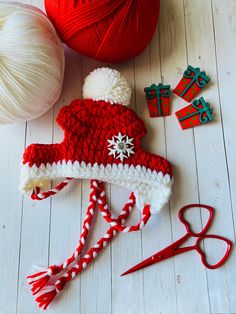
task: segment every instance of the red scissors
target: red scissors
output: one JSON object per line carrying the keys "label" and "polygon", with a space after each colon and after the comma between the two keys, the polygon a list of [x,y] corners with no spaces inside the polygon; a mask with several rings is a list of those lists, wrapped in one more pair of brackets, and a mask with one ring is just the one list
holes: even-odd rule
{"label": "red scissors", "polygon": [[[210,206],[199,204],[191,204],[187,205],[180,209],[179,214],[179,219],[184,225],[186,229],[186,234],[182,237],[170,245],[138,264],[128,270],[121,275],[122,276],[126,275],[139,270],[146,267],[162,261],[169,258],[182,253],[193,250],[196,250],[200,255],[203,265],[209,269],[215,269],[221,266],[227,259],[230,253],[232,247],[232,243],[227,239],[223,237],[217,235],[209,234],[205,235],[211,224],[213,216],[214,209]],[[207,262],[205,253],[202,250],[200,244],[205,239],[217,239],[225,242],[227,246],[225,253],[221,260],[215,264],[212,265]],[[198,207],[205,208],[209,213],[209,217],[207,222],[205,226],[201,232],[196,233],[192,231],[190,223],[185,219],[185,214],[188,209]],[[189,237],[193,237],[197,238],[195,244],[190,246],[184,247],[180,247]]]}

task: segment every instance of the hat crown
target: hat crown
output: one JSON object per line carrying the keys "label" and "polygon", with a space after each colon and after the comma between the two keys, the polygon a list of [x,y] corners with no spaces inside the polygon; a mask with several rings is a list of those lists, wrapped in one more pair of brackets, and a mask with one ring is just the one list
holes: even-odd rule
{"label": "hat crown", "polygon": [[106,130],[106,133],[113,135],[116,133],[121,132],[132,137],[143,136],[146,132],[145,126],[143,122],[136,114],[133,110],[124,106],[117,104],[111,104],[102,100],[98,101],[94,101],[90,99],[83,100],[77,100],[72,102],[70,106],[66,106],[62,108],[57,119],[57,121],[62,128],[66,131],[71,133],[84,134],[85,129],[87,129],[87,133],[93,134],[95,131],[96,133],[100,130]]}

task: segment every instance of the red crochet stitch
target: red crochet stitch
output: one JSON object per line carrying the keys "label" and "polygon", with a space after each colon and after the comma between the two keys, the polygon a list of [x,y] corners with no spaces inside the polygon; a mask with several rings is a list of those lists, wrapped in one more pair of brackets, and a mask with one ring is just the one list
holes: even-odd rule
{"label": "red crochet stitch", "polygon": [[168,174],[172,177],[172,170],[168,161],[163,158],[147,152],[141,148],[141,137],[146,133],[146,129],[142,120],[138,118],[134,111],[122,105],[113,105],[104,101],[82,100],[75,100],[70,105],[62,108],[57,119],[58,123],[65,132],[64,141],[60,144],[52,144],[48,145],[42,144],[32,144],[26,150],[23,157],[23,164],[27,163],[31,166],[35,165],[39,167],[42,164],[62,162],[64,160],[73,162],[77,161],[100,165],[115,164],[119,164],[120,160],[109,154],[108,145],[108,140],[118,133],[124,134],[134,139],[135,154],[124,160],[123,164],[131,165],[135,166],[139,165],[149,169],[161,171],[163,175]]}
{"label": "red crochet stitch", "polygon": [[[75,100],[68,106],[63,107],[60,112],[57,121],[64,131],[64,139],[62,143],[58,144],[32,144],[25,151],[23,158],[23,164],[27,173],[25,182],[23,188],[28,188],[35,189],[42,178],[47,181],[47,177],[52,179],[61,177],[94,179],[111,182],[129,188],[134,191],[137,201],[137,205],[141,208],[147,204],[151,204],[151,211],[155,212],[161,208],[168,199],[170,192],[172,173],[172,167],[166,159],[143,150],[141,146],[141,139],[147,131],[142,120],[137,116],[133,110],[119,104],[113,104],[101,100],[95,101],[87,98],[86,100]],[[127,146],[132,146],[132,152],[121,159],[116,152],[117,147],[112,153],[110,144],[113,138],[112,144],[117,146],[116,142],[119,135],[132,142]],[[53,195],[58,191],[54,191],[48,195]],[[34,195],[33,199],[40,199]]]}
{"label": "red crochet stitch", "polygon": [[[94,71],[86,78],[83,90],[87,99],[74,101],[68,106],[63,107],[60,112],[57,121],[64,131],[64,139],[62,143],[52,144],[32,144],[25,151],[23,158],[21,188],[23,192],[35,191],[32,195],[33,199],[43,199],[55,194],[67,185],[71,178],[83,178],[99,180],[120,185],[133,191],[136,198],[137,205],[140,209],[149,204],[152,213],[160,210],[169,198],[172,182],[172,168],[168,161],[161,157],[143,150],[141,146],[141,138],[147,133],[143,122],[133,110],[123,105],[129,103],[131,93],[131,89],[128,83],[119,72],[105,67]],[[67,178],[61,184],[51,191],[40,193],[40,190],[49,188],[50,179]]]}

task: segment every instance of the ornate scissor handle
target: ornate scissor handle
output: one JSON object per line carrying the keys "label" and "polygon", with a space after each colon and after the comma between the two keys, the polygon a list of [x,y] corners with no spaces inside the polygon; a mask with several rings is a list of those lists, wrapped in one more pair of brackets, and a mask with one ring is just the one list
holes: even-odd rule
{"label": "ornate scissor handle", "polygon": [[[210,206],[202,204],[190,204],[181,208],[179,212],[179,219],[184,225],[188,234],[192,235],[190,236],[198,237],[203,236],[209,228],[213,218],[214,208]],[[209,213],[209,217],[207,222],[205,226],[201,232],[197,233],[192,231],[190,223],[186,220],[184,214],[185,216],[186,211],[194,207],[201,208],[205,208]]]}
{"label": "ornate scissor handle", "polygon": [[[196,243],[195,248],[200,255],[201,256],[201,260],[205,267],[206,267],[209,269],[215,269],[219,267],[224,264],[228,257],[230,253],[232,246],[232,242],[229,240],[223,237],[216,235],[209,234],[207,235],[201,236],[197,239]],[[225,253],[221,259],[220,260],[220,261],[215,264],[209,264],[207,261],[206,257],[206,253],[202,250],[200,245],[201,243],[204,239],[216,239],[225,242],[227,246],[226,249]]]}

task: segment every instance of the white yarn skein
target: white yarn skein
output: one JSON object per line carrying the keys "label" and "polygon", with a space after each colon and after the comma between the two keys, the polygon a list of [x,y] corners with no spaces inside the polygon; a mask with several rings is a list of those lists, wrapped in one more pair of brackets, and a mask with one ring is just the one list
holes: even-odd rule
{"label": "white yarn skein", "polygon": [[30,120],[40,116],[50,109],[56,102],[60,96],[63,82],[65,60],[63,46],[52,24],[42,11],[32,6],[8,2],[0,2],[0,124],[10,123]]}

